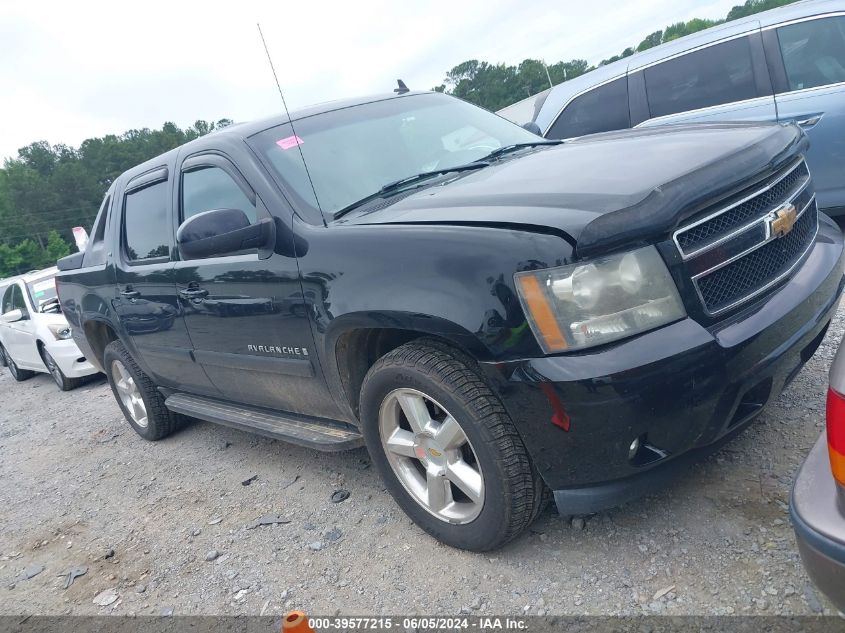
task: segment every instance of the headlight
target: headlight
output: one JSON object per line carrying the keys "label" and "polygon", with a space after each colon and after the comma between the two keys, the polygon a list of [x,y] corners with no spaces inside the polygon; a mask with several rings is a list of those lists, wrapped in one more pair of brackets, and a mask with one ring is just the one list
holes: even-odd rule
{"label": "headlight", "polygon": [[72,334],[71,329],[69,325],[59,324],[52,324],[47,326],[50,331],[54,336],[58,340],[66,340],[71,338]]}
{"label": "headlight", "polygon": [[675,284],[656,249],[650,246],[630,252],[579,264],[515,274],[515,280],[520,299],[531,327],[544,351],[550,353],[582,349],[606,343],[641,333],[683,318],[686,314]]}

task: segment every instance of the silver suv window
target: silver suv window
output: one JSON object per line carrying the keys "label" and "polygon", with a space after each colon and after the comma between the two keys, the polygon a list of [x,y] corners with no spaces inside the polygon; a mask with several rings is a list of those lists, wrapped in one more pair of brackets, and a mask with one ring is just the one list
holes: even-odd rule
{"label": "silver suv window", "polygon": [[758,97],[755,81],[749,37],[742,37],[685,54],[647,68],[644,72],[648,103],[651,117],[659,117]]}
{"label": "silver suv window", "polygon": [[801,22],[777,28],[778,37],[790,91],[799,90],[838,83],[845,82],[845,15]]}
{"label": "silver suv window", "polygon": [[627,83],[625,76],[593,89],[577,97],[569,103],[545,136],[555,139],[570,138],[595,133],[630,128]]}

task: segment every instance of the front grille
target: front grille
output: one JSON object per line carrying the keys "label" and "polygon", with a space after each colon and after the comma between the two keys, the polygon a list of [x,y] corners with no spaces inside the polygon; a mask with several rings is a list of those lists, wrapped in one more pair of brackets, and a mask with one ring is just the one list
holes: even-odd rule
{"label": "front grille", "polygon": [[705,305],[711,313],[722,311],[756,289],[762,288],[772,280],[780,277],[786,272],[800,259],[818,229],[817,212],[814,202],[796,223],[792,231],[782,238],[771,241],[747,255],[698,280],[698,288]]}
{"label": "front grille", "polygon": [[802,161],[785,174],[778,174],[763,192],[759,192],[712,217],[677,233],[677,243],[682,252],[687,255],[703,248],[717,241],[752,220],[758,218],[786,200],[792,192],[797,190],[809,180],[809,174],[806,164]]}
{"label": "front grille", "polygon": [[[802,158],[733,203],[676,232],[673,237],[684,262],[685,269],[697,290],[706,313],[714,315],[724,312],[774,287],[792,271],[808,250],[818,229],[818,214],[810,174]],[[788,225],[788,218],[795,218],[793,226]]]}

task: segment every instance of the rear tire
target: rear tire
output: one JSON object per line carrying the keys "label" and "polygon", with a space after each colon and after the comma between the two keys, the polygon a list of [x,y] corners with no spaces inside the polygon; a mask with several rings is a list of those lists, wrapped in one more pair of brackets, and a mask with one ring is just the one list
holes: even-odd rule
{"label": "rear tire", "polygon": [[524,531],[536,517],[544,502],[544,486],[510,417],[499,399],[481,376],[473,359],[437,341],[421,339],[403,345],[378,360],[365,377],[360,394],[362,433],[371,456],[388,490],[405,512],[424,530],[437,539],[453,547],[475,551],[487,551],[500,547]]}
{"label": "rear tire", "polygon": [[61,369],[46,349],[47,348],[41,347],[40,352],[43,361],[50,374],[61,391],[69,391],[74,389],[83,384],[85,378],[69,378],[63,373]]}
{"label": "rear tire", "polygon": [[21,382],[31,378],[37,373],[33,371],[20,369],[16,364],[5,348],[3,346],[2,350],[7,366],[14,380]]}
{"label": "rear tire", "polygon": [[153,382],[139,367],[121,341],[117,340],[110,343],[105,350],[103,364],[108,381],[119,406],[130,425],[140,436],[149,441],[157,441],[170,435],[182,425],[183,417],[169,411],[164,404],[164,398]]}

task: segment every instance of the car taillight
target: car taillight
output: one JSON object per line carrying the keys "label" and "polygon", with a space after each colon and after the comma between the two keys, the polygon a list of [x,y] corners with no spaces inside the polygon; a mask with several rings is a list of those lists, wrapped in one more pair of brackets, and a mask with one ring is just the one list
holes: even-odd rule
{"label": "car taillight", "polygon": [[827,438],[831,467],[834,477],[840,485],[845,486],[845,397],[829,387],[827,399],[826,414]]}

